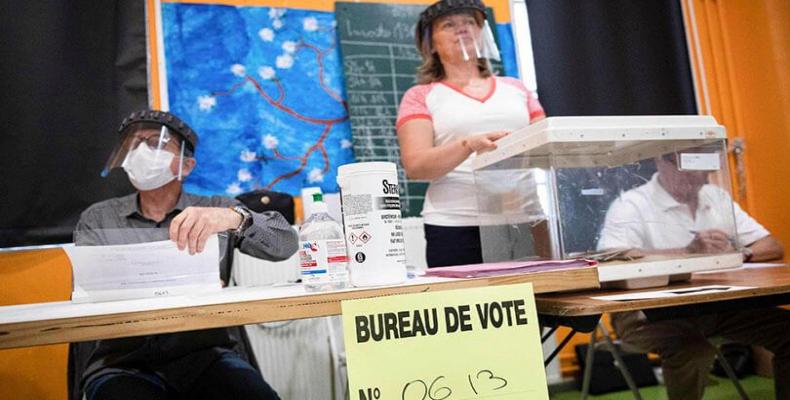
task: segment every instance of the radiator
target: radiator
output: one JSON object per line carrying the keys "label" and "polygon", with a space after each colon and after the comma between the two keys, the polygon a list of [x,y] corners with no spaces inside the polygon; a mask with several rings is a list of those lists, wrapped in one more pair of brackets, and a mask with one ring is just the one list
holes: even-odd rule
{"label": "radiator", "polygon": [[[278,393],[283,400],[294,399],[345,399],[345,364],[342,358],[342,330],[338,317],[327,317],[248,325],[246,327],[253,350],[264,378]],[[298,258],[294,256],[283,262],[274,262],[262,260],[243,254],[236,250],[233,267],[233,279],[237,286],[262,286],[295,281],[299,276]]]}

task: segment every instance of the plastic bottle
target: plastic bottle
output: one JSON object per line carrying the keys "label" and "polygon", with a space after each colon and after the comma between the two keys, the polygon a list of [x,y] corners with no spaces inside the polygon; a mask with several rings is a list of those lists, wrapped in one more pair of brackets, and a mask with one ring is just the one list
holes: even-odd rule
{"label": "plastic bottle", "polygon": [[314,193],[313,197],[312,214],[302,225],[299,232],[300,244],[299,250],[301,278],[306,291],[311,292],[345,289],[349,284],[348,260],[344,235],[342,226],[329,215],[321,193]]}

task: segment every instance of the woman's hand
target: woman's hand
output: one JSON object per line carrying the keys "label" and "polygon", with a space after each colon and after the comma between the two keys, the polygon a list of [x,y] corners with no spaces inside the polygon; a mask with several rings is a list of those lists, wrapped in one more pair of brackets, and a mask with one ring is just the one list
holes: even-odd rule
{"label": "woman's hand", "polygon": [[497,149],[496,141],[508,135],[510,132],[489,132],[487,133],[475,135],[463,140],[462,144],[467,148],[473,152],[480,154]]}
{"label": "woman's hand", "polygon": [[491,132],[470,136],[462,140],[455,140],[435,146],[434,139],[433,121],[426,119],[414,119],[405,123],[397,130],[400,147],[400,154],[402,163],[410,179],[432,180],[443,176],[456,168],[475,152],[479,154],[497,148],[494,142],[509,134],[506,132]]}

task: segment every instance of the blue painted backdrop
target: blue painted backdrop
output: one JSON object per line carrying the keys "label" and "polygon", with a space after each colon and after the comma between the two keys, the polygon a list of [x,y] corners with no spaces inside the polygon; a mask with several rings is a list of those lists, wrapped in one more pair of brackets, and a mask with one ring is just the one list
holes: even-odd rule
{"label": "blue painted backdrop", "polygon": [[[320,186],[324,192],[337,192],[336,173],[337,166],[354,161],[342,73],[336,39],[334,14],[310,10],[162,3],[162,16],[170,110],[187,121],[201,136],[197,152],[198,167],[185,183],[186,191],[205,195],[216,194],[233,195],[259,188],[267,188],[296,195],[303,186]],[[499,24],[497,28],[506,75],[517,76],[510,24]]]}

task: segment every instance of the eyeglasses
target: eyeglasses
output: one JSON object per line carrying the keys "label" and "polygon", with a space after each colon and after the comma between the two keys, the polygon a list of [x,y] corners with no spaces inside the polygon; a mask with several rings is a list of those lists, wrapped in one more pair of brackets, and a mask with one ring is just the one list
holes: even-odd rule
{"label": "eyeglasses", "polygon": [[677,154],[675,153],[669,153],[661,155],[661,159],[663,160],[677,166]]}
{"label": "eyeglasses", "polygon": [[170,134],[166,133],[162,134],[155,133],[153,134],[139,134],[134,136],[132,140],[130,149],[136,149],[141,143],[145,143],[151,150],[168,149],[178,153],[178,148],[179,142],[173,138]]}

